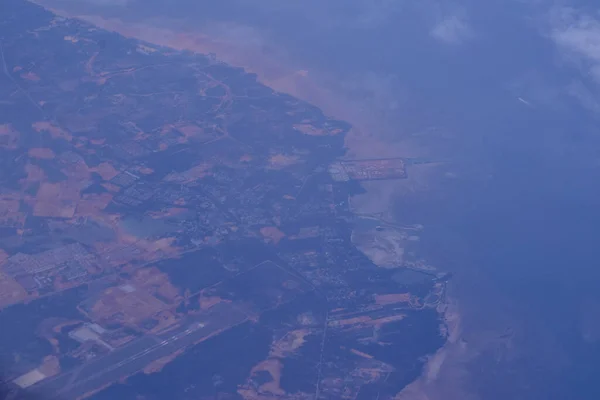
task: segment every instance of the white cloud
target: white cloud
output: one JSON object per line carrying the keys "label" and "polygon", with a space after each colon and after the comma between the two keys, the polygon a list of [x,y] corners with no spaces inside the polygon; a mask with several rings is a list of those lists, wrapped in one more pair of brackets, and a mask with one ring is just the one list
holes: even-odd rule
{"label": "white cloud", "polygon": [[571,8],[559,8],[552,11],[550,20],[551,26],[551,30],[550,35],[558,47],[568,59],[583,68],[585,73],[600,84],[600,19],[595,15],[585,14]]}
{"label": "white cloud", "polygon": [[600,117],[600,7],[595,10],[588,9],[554,6],[543,21],[545,25],[544,34],[553,41],[558,51],[559,59],[564,66],[573,68],[581,74],[570,74],[570,82],[563,87],[563,93],[576,100],[583,108]]}
{"label": "white cloud", "polygon": [[440,20],[431,30],[430,35],[434,38],[442,42],[449,44],[460,44],[474,36],[465,16],[460,14],[455,14],[453,15],[449,15]]}

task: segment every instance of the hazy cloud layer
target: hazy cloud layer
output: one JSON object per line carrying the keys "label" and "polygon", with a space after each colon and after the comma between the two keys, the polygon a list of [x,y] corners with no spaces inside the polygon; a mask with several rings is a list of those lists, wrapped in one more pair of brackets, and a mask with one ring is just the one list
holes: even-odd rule
{"label": "hazy cloud layer", "polygon": [[468,22],[466,16],[459,14],[451,14],[446,16],[433,27],[430,32],[431,36],[436,39],[445,43],[452,44],[460,44],[474,36]]}
{"label": "hazy cloud layer", "polygon": [[[545,26],[544,33],[555,45],[563,67],[572,68],[570,82],[563,89],[563,93],[575,100],[583,107],[598,117],[600,112],[600,7],[583,9],[569,6],[553,6],[548,13],[544,21]],[[579,73],[572,74],[573,69]]]}
{"label": "hazy cloud layer", "polygon": [[564,55],[568,57],[568,60],[575,63],[583,69],[585,74],[591,77],[598,83],[600,83],[600,19],[599,14],[586,14],[572,8],[561,8],[552,9],[550,16],[550,35]]}

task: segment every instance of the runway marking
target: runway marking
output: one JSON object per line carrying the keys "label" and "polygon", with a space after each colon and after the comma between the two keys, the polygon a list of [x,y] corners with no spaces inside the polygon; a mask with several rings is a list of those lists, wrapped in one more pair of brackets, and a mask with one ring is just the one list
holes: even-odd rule
{"label": "runway marking", "polygon": [[54,398],[65,392],[69,391],[71,389],[86,383],[108,372],[112,371],[139,359],[140,358],[152,352],[168,345],[193,333],[206,326],[204,323],[195,323],[190,327],[182,332],[172,336],[155,345],[145,349],[124,360],[112,365],[107,368],[76,382],[72,383],[55,394]]}

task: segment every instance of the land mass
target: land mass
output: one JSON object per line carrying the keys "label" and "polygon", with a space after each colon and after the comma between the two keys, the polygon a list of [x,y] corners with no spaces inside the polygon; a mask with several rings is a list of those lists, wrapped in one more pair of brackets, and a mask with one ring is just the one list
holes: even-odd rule
{"label": "land mass", "polygon": [[319,108],[259,83],[255,75],[220,62],[213,57],[132,40],[76,20],[60,17],[24,0],[5,0],[6,11],[0,19],[0,310],[0,364],[12,395],[71,399],[197,397],[204,398],[391,399],[421,374],[426,358],[444,344],[447,334],[444,312],[446,276],[417,257],[419,226],[397,226],[381,220],[358,218],[352,211],[348,197],[363,192],[362,183],[369,180],[404,179],[411,173],[409,159],[349,159],[343,143],[352,126],[324,115]]}

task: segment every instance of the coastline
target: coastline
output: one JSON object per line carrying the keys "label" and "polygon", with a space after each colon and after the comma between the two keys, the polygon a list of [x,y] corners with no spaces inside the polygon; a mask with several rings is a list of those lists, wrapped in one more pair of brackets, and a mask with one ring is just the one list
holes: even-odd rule
{"label": "coastline", "polygon": [[[71,14],[63,10],[47,7],[43,1],[33,1],[57,15],[79,19],[106,30],[118,33],[126,37],[140,40],[156,45],[207,54],[214,54],[218,60],[245,70],[256,75],[259,82],[277,91],[286,93],[313,104],[322,109],[325,114],[351,123],[353,127],[344,140],[347,150],[346,159],[359,158],[408,157],[421,156],[425,150],[409,142],[393,142],[384,139],[388,128],[362,110],[359,104],[347,98],[342,98],[312,77],[310,71],[293,69],[273,58],[258,57],[233,43],[196,32],[178,33],[166,28],[156,27],[141,23],[128,23],[116,18],[103,18],[99,16]],[[421,377],[401,391],[396,398],[402,400],[432,400],[448,394],[438,387],[437,381],[445,382],[444,374],[448,374],[448,364],[459,363],[466,358],[466,348],[461,339],[462,330],[460,308],[457,299],[446,294],[445,302],[438,304],[438,312],[443,315],[447,338],[446,344],[428,359]],[[428,189],[428,177],[437,171],[435,165],[424,165],[411,169],[411,178],[401,181],[371,181],[362,183],[366,193],[353,196],[349,201],[354,215],[373,216],[386,222],[393,221],[392,204],[395,198],[405,192],[420,192]]]}

